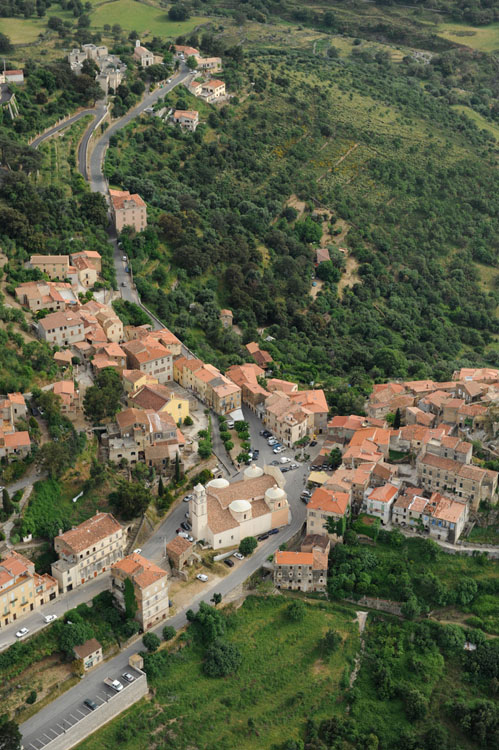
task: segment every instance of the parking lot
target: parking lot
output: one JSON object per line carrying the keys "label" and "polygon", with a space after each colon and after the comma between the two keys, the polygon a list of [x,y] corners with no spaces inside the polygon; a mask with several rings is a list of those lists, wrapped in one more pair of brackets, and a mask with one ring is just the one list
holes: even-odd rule
{"label": "parking lot", "polygon": [[[59,708],[57,716],[48,717],[47,721],[32,734],[23,734],[23,750],[40,750],[61,735],[65,734],[87,716],[92,714],[105,704],[109,703],[115,697],[128,689],[132,683],[125,681],[122,677],[123,673],[128,672],[137,680],[142,674],[129,666],[125,661],[119,672],[112,670],[107,673],[105,664],[87,675],[67,694],[67,705],[65,705],[63,695],[59,700],[62,704],[62,712]],[[103,675],[112,679],[118,679],[123,686],[123,690],[118,693],[103,682]],[[95,709],[90,708],[84,704],[85,699],[89,699],[97,705]]]}

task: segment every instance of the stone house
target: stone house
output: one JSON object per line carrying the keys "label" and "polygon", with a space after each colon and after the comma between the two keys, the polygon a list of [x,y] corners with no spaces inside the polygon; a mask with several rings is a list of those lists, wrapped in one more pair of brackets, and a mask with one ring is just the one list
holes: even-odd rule
{"label": "stone house", "polygon": [[123,343],[122,347],[127,356],[127,368],[138,370],[157,379],[159,383],[165,383],[173,380],[173,357],[171,351],[153,338],[149,337],[141,339],[137,339]]}
{"label": "stone house", "polygon": [[217,79],[212,79],[202,84],[200,96],[208,103],[212,103],[217,100],[226,96],[226,88],[224,82]]}
{"label": "stone house", "polygon": [[83,668],[85,672],[90,670],[93,667],[102,662],[103,658],[102,645],[94,638],[85,641],[82,645],[78,645],[73,648],[73,651],[75,658],[81,660],[83,664]]}
{"label": "stone house", "polygon": [[193,547],[193,543],[183,537],[177,536],[166,545],[166,555],[168,558],[173,569],[180,572],[188,563],[192,553]]}
{"label": "stone house", "polygon": [[213,57],[203,58],[198,55],[195,55],[197,64],[197,70],[203,72],[216,73],[222,71],[222,59],[219,57]]}
{"label": "stone house", "polygon": [[306,408],[297,403],[291,402],[288,395],[276,392],[267,397],[265,404],[265,410],[263,421],[266,426],[280,442],[281,444],[291,447],[296,442],[304,437],[312,434],[314,429],[314,423],[313,414]]}
{"label": "stone house", "polygon": [[48,315],[38,322],[38,330],[40,338],[53,346],[63,347],[81,341],[85,339],[83,318],[77,312],[69,311],[58,311]]}
{"label": "stone house", "polygon": [[30,258],[29,265],[33,268],[37,268],[44,273],[46,273],[50,279],[62,279],[67,278],[70,265],[68,255],[32,255]]}
{"label": "stone house", "polygon": [[128,191],[123,191],[110,189],[111,209],[116,230],[119,234],[125,226],[130,226],[137,232],[143,231],[147,225],[147,208],[146,204],[138,194],[132,194]]}
{"label": "stone house", "polygon": [[79,392],[75,388],[73,380],[63,381],[53,382],[52,387],[53,393],[60,397],[61,412],[64,414],[74,414],[77,410],[79,406]]}
{"label": "stone house", "polygon": [[256,363],[256,364],[265,369],[267,369],[273,361],[271,355],[266,350],[261,350],[257,342],[251,342],[247,344],[246,343],[245,348]]}
{"label": "stone house", "polygon": [[327,532],[326,525],[330,517],[337,521],[347,517],[350,505],[350,495],[345,492],[337,492],[325,487],[319,487],[313,493],[307,507],[306,533],[316,535],[326,535],[332,539],[338,539],[338,534]]}
{"label": "stone house", "polygon": [[179,397],[176,393],[165,386],[158,384],[156,385],[145,385],[138,389],[129,397],[128,402],[131,407],[136,407],[146,409],[151,409],[156,412],[167,412],[176,424],[183,423],[186,417],[189,416],[189,400]]}
{"label": "stone house", "polygon": [[222,309],[220,313],[220,319],[224,328],[231,328],[233,324],[233,314],[231,310],[227,309]]}
{"label": "stone house", "polygon": [[438,455],[426,452],[418,457],[417,464],[418,480],[424,489],[431,491],[453,493],[459,498],[464,498],[474,510],[478,510],[481,500],[487,500],[493,504],[497,504],[497,491],[498,476],[497,472],[480,468],[472,464],[468,464]]}
{"label": "stone house", "polygon": [[78,526],[64,533],[60,533],[54,540],[54,550],[60,557],[51,567],[52,575],[58,583],[60,592],[65,593],[74,589],[95,578],[110,568],[112,563],[122,558],[126,545],[126,531],[110,513],[98,513]]}
{"label": "stone house", "polygon": [[13,428],[14,428],[16,422],[27,417],[27,407],[23,394],[15,392],[17,393],[9,393],[4,399],[0,400],[0,415],[5,427],[5,422]]}
{"label": "stone house", "polygon": [[11,458],[24,458],[31,452],[31,443],[28,431],[13,431],[11,427],[8,431],[0,430],[0,458],[4,458],[8,460]]}
{"label": "stone house", "polygon": [[265,371],[257,365],[252,363],[246,363],[241,365],[232,365],[226,372],[226,376],[241,389],[241,393],[242,401],[252,409],[252,411],[257,412],[264,409],[266,399],[269,395],[268,391],[258,383],[258,377],[264,377]]}
{"label": "stone house", "polygon": [[125,587],[125,579],[132,581],[137,607],[135,618],[144,632],[167,617],[169,610],[169,594],[168,577],[166,571],[137,553],[133,553],[114,563],[111,569],[112,592],[120,609],[125,610],[126,606],[124,593]]}
{"label": "stone house", "polygon": [[392,520],[394,524],[408,527],[422,525],[429,533],[431,537],[453,543],[457,542],[462,532],[469,515],[469,508],[466,502],[450,499],[436,492],[432,494],[430,499],[423,497],[417,488],[409,488],[404,495],[398,497],[392,508]]}
{"label": "stone house", "polygon": [[170,461],[174,461],[180,450],[177,427],[171,416],[167,412],[157,413],[150,409],[128,408],[116,414],[116,422],[108,424],[106,431],[102,437],[103,446],[108,450],[109,460],[118,462],[123,458],[133,465],[140,460],[158,468],[165,467]]}
{"label": "stone house", "polygon": [[62,310],[69,306],[78,304],[78,299],[74,292],[70,283],[62,282],[30,281],[19,285],[15,290],[16,298],[21,305],[28,307],[30,311],[35,312],[39,310],[49,310],[53,311]]}

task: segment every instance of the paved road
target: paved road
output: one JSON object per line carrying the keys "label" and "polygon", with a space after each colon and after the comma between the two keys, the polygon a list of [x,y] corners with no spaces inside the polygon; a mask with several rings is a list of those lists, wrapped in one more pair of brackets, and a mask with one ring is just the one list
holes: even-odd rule
{"label": "paved road", "polygon": [[101,103],[97,103],[96,108],[81,111],[61,123],[58,124],[43,134],[39,136],[30,144],[32,148],[37,149],[40,144],[58,132],[70,126],[82,118],[88,115],[93,115],[95,116],[99,114],[99,110],[98,105]]}
{"label": "paved road", "polygon": [[80,143],[78,153],[78,168],[85,180],[88,180],[87,164],[86,164],[89,141],[92,135],[103,120],[108,111],[108,107],[105,100],[102,100],[96,103],[96,115],[94,120],[86,131]]}
{"label": "paved road", "polygon": [[[102,115],[96,117],[93,124],[87,131],[80,145],[78,156],[79,171],[89,183],[92,191],[101,193],[108,199],[108,186],[107,181],[103,174],[103,163],[106,151],[111,137],[150,107],[159,99],[164,96],[175,87],[193,75],[186,65],[182,65],[182,69],[172,77],[170,82],[146,95],[143,100],[123,117],[110,126],[96,142],[89,158],[88,155],[88,147],[91,136],[102,119]],[[113,247],[114,262],[118,287],[123,299],[140,305],[140,300],[136,290],[130,286],[130,278],[125,269],[127,264],[123,259],[123,254],[118,246],[116,232],[110,224],[109,231],[109,240]],[[158,319],[153,319],[155,328],[163,327]]]}
{"label": "paved road", "polygon": [[48,603],[42,607],[24,617],[20,620],[3,627],[0,631],[0,652],[18,640],[14,634],[22,627],[28,627],[30,636],[47,626],[43,619],[44,615],[54,614],[59,617],[63,616],[65,612],[83,603],[91,601],[94,596],[109,588],[109,574],[104,574],[87,585],[63,595],[60,599]]}
{"label": "paved road", "polygon": [[[207,583],[205,588],[187,607],[168,619],[167,623],[178,629],[186,624],[186,609],[197,609],[201,601],[209,602],[215,592],[221,593],[224,597],[241,584],[251,575],[263,565],[267,558],[284,542],[300,530],[305,518],[305,506],[299,498],[309,466],[303,464],[299,469],[285,473],[286,489],[292,512],[292,523],[280,531],[280,533],[259,544],[251,557],[237,563],[227,576],[215,584]],[[142,642],[138,641],[84,677],[80,683],[65,693],[35,715],[20,727],[23,737],[23,746],[29,750],[41,750],[41,744],[38,740],[67,718],[82,710],[82,702],[85,698],[99,696],[103,689],[103,681],[106,676],[114,676],[125,671],[130,655],[143,650]],[[143,555],[159,563],[164,557],[164,546],[173,536],[188,507],[186,503],[181,502],[171,512],[152,537],[142,548]],[[246,418],[250,424],[252,446],[260,449],[260,459],[257,463],[261,465],[276,458],[264,439],[259,434],[262,424],[249,410],[244,410]],[[154,630],[161,635],[164,622]],[[288,450],[283,454],[292,456],[292,452]]]}

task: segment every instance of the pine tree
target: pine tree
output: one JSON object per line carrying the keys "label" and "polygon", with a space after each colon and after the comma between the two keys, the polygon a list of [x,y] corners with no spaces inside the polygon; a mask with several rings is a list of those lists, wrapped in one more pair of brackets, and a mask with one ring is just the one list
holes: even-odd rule
{"label": "pine tree", "polygon": [[401,415],[400,408],[397,408],[394,419],[393,424],[393,429],[396,430],[400,428],[401,422]]}
{"label": "pine tree", "polygon": [[180,481],[180,464],[179,455],[177,452],[175,462],[175,479],[177,483]]}
{"label": "pine tree", "polygon": [[8,518],[12,513],[14,509],[13,505],[11,501],[9,493],[7,489],[4,489],[2,497],[3,509]]}
{"label": "pine tree", "polygon": [[162,497],[164,493],[164,486],[163,481],[161,476],[160,475],[158,486],[158,497]]}

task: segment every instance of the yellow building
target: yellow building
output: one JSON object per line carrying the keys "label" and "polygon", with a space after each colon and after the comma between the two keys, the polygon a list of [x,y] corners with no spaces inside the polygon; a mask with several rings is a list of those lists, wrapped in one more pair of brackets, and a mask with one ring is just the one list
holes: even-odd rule
{"label": "yellow building", "polygon": [[131,369],[123,370],[122,376],[123,386],[126,394],[133,394],[142,388],[147,385],[158,385],[158,380],[154,377],[149,375],[139,370]]}
{"label": "yellow building", "polygon": [[131,393],[128,398],[128,402],[131,407],[136,407],[144,409],[152,409],[158,413],[166,412],[171,416],[176,423],[183,423],[186,417],[189,416],[189,401],[179,396],[167,387],[160,384],[154,385],[147,384]]}
{"label": "yellow building", "polygon": [[0,566],[0,629],[15,621],[22,619],[24,615],[57,598],[58,594],[58,587],[57,582],[51,575],[40,575],[35,572],[34,562],[14,551],[8,557],[1,561]]}

